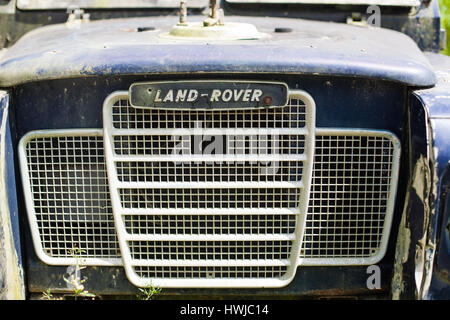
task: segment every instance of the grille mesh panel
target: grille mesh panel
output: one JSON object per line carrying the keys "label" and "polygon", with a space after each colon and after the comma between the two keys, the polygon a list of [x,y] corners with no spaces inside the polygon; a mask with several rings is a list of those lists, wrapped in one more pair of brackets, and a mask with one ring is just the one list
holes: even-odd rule
{"label": "grille mesh panel", "polygon": [[265,260],[288,259],[291,253],[291,245],[290,241],[130,241],[128,244],[130,249],[132,258],[140,260],[189,261],[196,260],[216,261],[225,260],[229,261],[244,260]]}
{"label": "grille mesh panel", "polygon": [[168,208],[177,209],[184,208],[188,209],[211,208],[297,208],[300,194],[300,190],[295,188],[285,189],[281,188],[273,189],[264,189],[260,188],[256,189],[236,189],[232,188],[226,189],[155,189],[119,189],[119,193],[123,208],[138,209],[156,209]]}
{"label": "grille mesh panel", "polygon": [[260,151],[270,154],[276,150],[277,154],[288,155],[304,154],[305,135],[258,135],[257,134],[245,136],[241,135],[225,136],[191,135],[184,135],[180,136],[174,135],[120,135],[114,137],[114,142],[115,152],[119,155],[177,155],[201,153],[200,147],[196,147],[202,140],[205,145],[218,141],[222,154],[250,155],[255,154]]}
{"label": "grille mesh panel", "polygon": [[[281,262],[289,267],[289,273],[277,276],[272,285],[279,286],[294,274],[298,252],[298,237],[300,233],[299,214],[304,211],[307,203],[301,199],[306,197],[302,191],[305,186],[309,189],[310,161],[304,162],[312,158],[313,122],[305,119],[313,119],[314,109],[308,109],[303,101],[292,96],[288,106],[262,109],[210,110],[172,110],[142,109],[130,107],[127,95],[118,94],[104,105],[105,134],[112,143],[107,145],[108,171],[122,182],[115,187],[119,198],[113,199],[116,219],[122,219],[125,227],[119,233],[120,244],[128,248],[124,263],[133,283],[143,285],[151,279],[137,279],[136,267],[162,266],[164,271],[182,265],[221,268],[220,276],[230,267],[245,265],[251,268],[279,266]],[[264,226],[256,231],[242,226],[226,226],[214,223],[211,228],[226,227],[201,237],[191,231],[204,233],[206,229],[191,228],[190,220],[195,210],[200,210],[204,217],[217,216],[233,218],[233,214],[251,215],[253,220],[265,215],[273,218],[279,211],[273,231],[289,231],[290,233],[268,233]],[[145,216],[161,216],[165,220],[174,215],[178,215],[178,232],[167,228],[167,234],[154,233],[153,223],[147,224],[152,217],[139,221]],[[234,237],[229,232],[236,230],[243,232],[240,237]],[[160,279],[168,282],[163,283],[177,283],[169,279]],[[129,220],[131,215],[134,220],[132,228]],[[253,241],[250,237],[256,234],[258,238]],[[302,179],[306,171],[308,179]],[[160,259],[164,265],[156,264]],[[129,234],[130,230],[139,234]],[[261,286],[253,281],[253,286]]]}
{"label": "grille mesh panel", "polygon": [[326,257],[331,258],[370,257],[379,250],[386,216],[388,200],[390,193],[394,152],[394,146],[391,140],[385,137],[361,136],[336,136],[322,135],[316,137],[315,158],[309,208],[301,257],[318,258]]}
{"label": "grille mesh panel", "polygon": [[272,266],[232,267],[182,267],[177,266],[161,267],[135,266],[134,269],[139,277],[152,279],[157,278],[186,279],[209,279],[220,278],[227,279],[238,278],[242,279],[251,278],[278,278],[282,276],[286,273],[287,267],[283,266]]}
{"label": "grille mesh panel", "polygon": [[44,137],[31,140],[27,145],[26,155],[28,164],[29,180],[38,230],[43,251],[48,255],[55,258],[64,257],[70,257],[69,251],[76,248],[81,249],[80,257],[115,258],[120,256],[119,248],[116,237],[103,152],[103,137],[87,136],[66,137]]}
{"label": "grille mesh panel", "polygon": [[291,99],[290,105],[282,108],[264,109],[232,110],[218,110],[204,111],[198,110],[194,111],[180,110],[140,109],[130,107],[128,100],[124,99],[119,101],[113,106],[112,115],[112,123],[114,128],[119,129],[190,129],[197,128],[200,122],[204,128],[301,128],[305,127],[306,112],[304,103],[298,99]]}
{"label": "grille mesh panel", "polygon": [[258,215],[253,215],[125,215],[124,220],[125,226],[128,233],[134,235],[146,234],[155,235],[175,235],[179,234],[188,235],[238,235],[247,234],[251,235],[290,234],[294,232],[296,220],[295,215],[284,215],[280,214],[274,215]]}
{"label": "grille mesh panel", "polygon": [[302,175],[303,165],[302,161],[280,161],[276,168],[273,163],[257,163],[245,161],[239,163],[191,162],[182,162],[178,163],[172,162],[140,162],[118,161],[116,163],[118,180],[122,182],[251,182],[284,181],[294,182],[300,180]]}

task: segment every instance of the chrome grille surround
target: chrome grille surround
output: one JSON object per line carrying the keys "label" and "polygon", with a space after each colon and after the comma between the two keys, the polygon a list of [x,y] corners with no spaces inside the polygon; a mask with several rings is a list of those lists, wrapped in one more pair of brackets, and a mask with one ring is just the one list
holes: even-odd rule
{"label": "chrome grille surround", "polygon": [[[105,150],[112,204],[124,266],[129,280],[137,286],[145,287],[151,283],[163,287],[279,287],[287,285],[295,275],[303,233],[311,178],[314,143],[315,106],[311,96],[300,90],[290,92],[290,106],[267,109],[224,110],[169,110],[135,109],[128,105],[128,92],[115,92],[105,100],[103,111]],[[248,231],[252,229],[231,225],[231,230],[243,233],[231,233],[228,225],[224,230],[214,225],[215,233],[192,234],[189,220],[196,216],[207,217],[234,216],[247,216],[251,225],[261,221],[261,216],[278,217],[296,217],[276,222],[285,224],[285,228],[272,228],[270,224],[258,229],[258,234]],[[247,167],[263,162],[278,163],[296,163],[294,175],[283,175],[267,179],[262,175],[250,174],[249,182],[234,169],[240,163]],[[168,228],[166,233],[154,233],[155,227],[146,228],[138,225],[147,222],[147,217],[130,225],[131,216],[141,217],[156,216],[166,219],[173,215],[184,217],[180,228]],[[227,152],[221,151],[211,154],[190,154],[198,135],[203,137],[218,136],[225,137]],[[167,167],[168,162],[173,162],[195,175],[182,175],[177,182],[176,174],[163,173],[162,178],[137,178],[136,171],[148,176],[153,174],[141,168]],[[272,145],[278,136],[276,143],[281,153],[250,153],[251,145],[266,146]],[[138,162],[131,175],[123,167]],[[172,143],[167,137],[181,137],[176,144]],[[197,165],[203,166],[207,171],[196,171]],[[290,232],[273,234],[268,232],[277,230]],[[257,118],[261,127],[249,120]],[[158,276],[172,273],[177,277]],[[230,113],[236,116],[234,121],[230,120]],[[178,146],[175,155],[170,152]]]}

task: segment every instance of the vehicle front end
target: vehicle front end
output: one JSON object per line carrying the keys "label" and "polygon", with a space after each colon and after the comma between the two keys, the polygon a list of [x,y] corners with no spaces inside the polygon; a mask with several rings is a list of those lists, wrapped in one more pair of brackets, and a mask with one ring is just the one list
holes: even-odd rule
{"label": "vehicle front end", "polygon": [[162,287],[161,297],[225,298],[444,298],[448,297],[448,226],[446,172],[448,155],[446,138],[448,73],[447,59],[434,53],[424,54],[412,39],[398,31],[292,18],[227,16],[219,9],[207,19],[202,15],[127,18],[93,21],[74,16],[66,23],[41,27],[26,34],[0,57],[0,85],[2,92],[2,185],[7,197],[2,200],[2,221],[9,220],[9,259],[19,271],[11,274],[23,296],[39,296],[44,292],[67,294],[73,292],[69,277],[82,277],[84,289],[100,297],[135,296],[139,288]]}

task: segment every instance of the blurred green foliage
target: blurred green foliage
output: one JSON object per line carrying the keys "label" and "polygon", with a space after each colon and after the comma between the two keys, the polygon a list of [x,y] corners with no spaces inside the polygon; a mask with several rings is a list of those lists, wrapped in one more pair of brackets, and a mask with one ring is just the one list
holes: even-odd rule
{"label": "blurred green foliage", "polygon": [[450,0],[439,0],[440,5],[441,17],[441,23],[442,27],[446,29],[447,37],[447,49],[442,52],[450,56]]}

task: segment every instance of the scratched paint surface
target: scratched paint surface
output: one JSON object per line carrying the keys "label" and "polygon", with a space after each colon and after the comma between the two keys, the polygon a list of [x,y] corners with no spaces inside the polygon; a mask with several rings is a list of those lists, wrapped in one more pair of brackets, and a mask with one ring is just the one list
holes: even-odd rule
{"label": "scratched paint surface", "polygon": [[[384,29],[360,28],[343,24],[293,19],[242,17],[227,17],[227,21],[237,21],[254,24],[259,31],[270,35],[269,39],[228,41],[196,40],[177,40],[163,39],[160,35],[168,32],[177,21],[177,17],[155,17],[150,20],[141,18],[95,21],[75,26],[64,24],[49,26],[34,30],[20,39],[0,60],[0,86],[9,86],[36,80],[99,75],[160,73],[207,72],[276,72],[318,75],[340,75],[366,77],[395,81],[416,86],[429,86],[435,84],[435,75],[429,63],[412,39],[401,33]],[[274,28],[281,26],[293,29],[291,33],[275,33]],[[151,24],[155,31],[136,32],[137,28]],[[192,22],[203,18],[192,16]]]}
{"label": "scratched paint surface", "polygon": [[0,299],[24,299],[25,295],[23,279],[23,271],[21,265],[20,258],[18,255],[14,239],[17,234],[13,234],[13,229],[11,223],[11,217],[9,207],[9,202],[6,181],[6,122],[8,118],[8,96],[4,91],[0,91],[1,128],[0,131]]}

